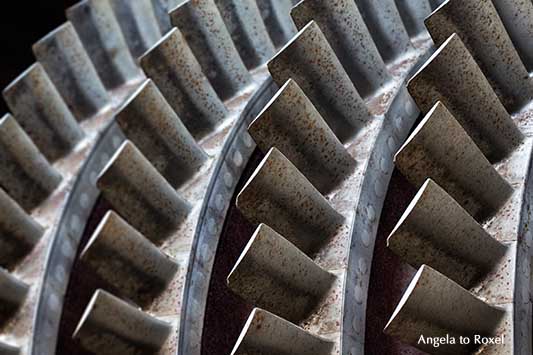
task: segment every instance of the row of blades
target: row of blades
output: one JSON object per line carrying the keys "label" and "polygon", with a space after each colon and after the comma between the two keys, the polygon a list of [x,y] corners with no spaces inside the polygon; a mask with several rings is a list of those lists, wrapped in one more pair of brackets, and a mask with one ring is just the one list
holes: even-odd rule
{"label": "row of blades", "polygon": [[[530,353],[531,311],[529,281],[528,180],[531,147],[528,104],[533,95],[527,39],[533,20],[533,4],[521,1],[447,1],[424,21],[437,49],[412,77],[406,88],[425,117],[402,146],[410,121],[418,111],[406,96],[402,115],[388,114],[409,72],[431,45],[421,21],[438,5],[425,1],[305,0],[293,7],[291,0],[192,0],[179,4],[162,4],[157,1],[86,0],[67,10],[68,22],[35,44],[33,48],[37,62],[3,91],[11,113],[0,121],[0,180],[2,289],[2,354],[36,353],[33,315],[40,311],[61,314],[62,297],[40,302],[41,289],[53,287],[63,296],[80,239],[70,235],[56,235],[55,226],[80,168],[109,122],[117,123],[123,133],[114,142],[116,153],[89,177],[113,209],[105,214],[79,255],[80,261],[111,287],[94,293],[72,334],[81,347],[96,354],[174,353],[178,351],[184,286],[190,275],[191,247],[214,169],[233,126],[264,81],[271,77],[280,89],[247,130],[265,157],[237,197],[237,207],[257,229],[228,277],[229,288],[258,307],[253,311],[232,353],[237,354],[363,354],[365,325],[347,327],[347,309],[365,301],[372,258],[353,259],[354,240],[371,250],[381,207],[361,203],[369,188],[377,201],[384,198],[393,163],[419,191],[388,239],[389,248],[419,270],[384,331],[430,353],[470,353],[474,344],[434,347],[417,344],[419,335],[507,335],[506,344],[482,348],[484,354]],[[71,259],[62,269],[46,270],[47,244],[53,237],[65,238],[65,252]],[[68,222],[73,232],[82,230],[87,218],[77,216]],[[40,282],[43,273],[58,273],[52,286]],[[389,151],[377,158],[373,155],[380,138]],[[383,179],[368,182],[370,168],[382,171]],[[228,189],[234,189],[239,176],[223,175]],[[365,220],[366,229],[352,228],[357,219]],[[246,160],[234,154],[232,164],[243,165]],[[89,216],[92,204],[80,199]]]}

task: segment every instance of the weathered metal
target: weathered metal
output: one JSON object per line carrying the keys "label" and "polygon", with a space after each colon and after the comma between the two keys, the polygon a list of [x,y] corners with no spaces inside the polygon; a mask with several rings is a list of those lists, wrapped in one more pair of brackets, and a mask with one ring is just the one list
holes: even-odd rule
{"label": "weathered metal", "polygon": [[131,142],[125,141],[98,178],[97,185],[106,199],[122,217],[154,243],[159,244],[184,221],[191,208],[188,202],[182,199],[171,186],[157,171],[153,166]]}
{"label": "weathered metal", "polygon": [[228,277],[228,285],[233,291],[259,307],[278,315],[290,321],[295,322],[305,319],[325,295],[333,283],[335,276],[320,267],[296,247],[275,231],[266,225],[260,223]]}
{"label": "weathered metal", "polygon": [[232,355],[265,355],[273,353],[271,352],[295,355],[313,354],[320,355],[325,355],[330,354],[333,348],[333,344],[325,339],[313,335],[299,327],[257,307],[250,315],[241,335],[231,354]]}
{"label": "weathered metal", "polygon": [[3,96],[14,117],[47,159],[53,161],[67,154],[83,139],[84,133],[40,63],[35,63],[3,90]]}
{"label": "weathered metal", "polygon": [[238,195],[236,203],[240,211],[254,224],[264,223],[268,225],[288,239],[288,240],[306,253],[310,253],[314,251],[340,228],[345,218],[334,210],[328,202],[282,153],[274,147],[270,149],[266,156],[245,186]]}
{"label": "weathered metal", "polygon": [[376,45],[380,52],[383,59],[387,62],[396,60],[410,50],[412,46],[409,36],[403,23],[399,12],[394,0],[355,0],[368,27]]}
{"label": "weathered metal", "polygon": [[[480,300],[448,278],[424,264],[416,274],[386,327],[385,332],[401,339],[405,342],[425,351],[435,354],[468,354],[474,352],[477,347],[474,341],[464,344],[459,343],[459,336],[467,337],[473,340],[475,335],[487,337],[497,335],[505,316],[505,310],[493,307]],[[437,347],[420,340],[420,335],[427,337],[454,337],[457,341],[445,343]],[[491,353],[490,346],[486,346],[485,351]]]}
{"label": "weathered metal", "polygon": [[251,70],[267,62],[275,52],[275,48],[271,40],[265,25],[261,17],[259,9],[256,0],[214,0],[221,15],[244,64]]}
{"label": "weathered metal", "polygon": [[222,100],[226,100],[234,96],[251,84],[252,78],[240,56],[214,0],[196,0],[194,1],[187,1],[172,10],[170,14],[172,24],[180,30],[201,67],[203,71]]}
{"label": "weathered metal", "polygon": [[34,55],[45,70],[65,101],[67,105],[78,121],[86,120],[108,107],[110,98],[95,68],[83,46],[80,39],[73,26],[70,22],[66,22],[33,45]]}
{"label": "weathered metal", "polygon": [[122,297],[133,300],[138,304],[143,305],[148,303],[170,283],[176,274],[178,266],[174,261],[163,253],[147,239],[114,212],[110,211],[104,217],[79,257],[86,263],[104,280],[118,289]]}
{"label": "weathered metal", "polygon": [[0,171],[0,184],[7,193],[25,210],[29,212],[48,197],[58,186],[61,182],[62,178],[60,174],[46,159],[10,114],[6,114],[0,121],[0,164],[2,168]]}
{"label": "weathered metal", "polygon": [[116,120],[128,139],[133,142],[144,155],[173,187],[181,186],[194,175],[200,172],[207,162],[209,157],[197,143],[167,102],[159,90],[151,80],[146,80],[137,91],[133,93],[116,115]]}
{"label": "weathered metal", "polygon": [[105,87],[109,90],[119,87],[130,81],[134,80],[142,74],[133,59],[129,51],[125,40],[111,6],[109,0],[84,0],[74,5],[66,10],[66,14],[67,18],[74,27]]}
{"label": "weathered metal", "polygon": [[428,30],[436,45],[441,45],[454,33],[459,37],[476,61],[480,68],[491,84],[499,98],[507,108],[511,110],[519,108],[528,102],[533,98],[533,80],[529,76],[528,72],[516,50],[491,0],[449,0],[424,21]]}
{"label": "weathered metal", "polygon": [[326,192],[341,183],[354,170],[356,162],[344,147],[294,80],[289,79],[253,122],[249,127],[248,131],[260,149],[266,153],[274,146],[293,163],[309,180],[319,191]]}
{"label": "weathered metal", "polygon": [[[246,286],[268,287],[281,293],[271,295],[275,301],[263,308],[299,323],[295,325],[262,310],[254,311],[233,353],[238,354],[288,353],[293,354],[364,354],[365,311],[374,237],[392,166],[392,157],[418,113],[404,89],[396,90],[416,59],[425,50],[420,19],[428,6],[414,7],[414,2],[395,4],[393,0],[350,3],[346,13],[324,11],[342,0],[320,5],[308,0],[296,9],[317,6],[299,27],[304,29],[271,63],[273,77],[282,89],[249,129],[267,156],[239,197],[255,223],[267,222],[296,244],[302,240],[322,249],[309,257],[271,230],[277,250],[260,245],[263,225],[234,271],[250,283],[240,281],[240,292],[251,292]],[[124,283],[122,299],[135,299],[138,294],[131,290],[157,280],[160,274],[146,269],[144,261],[160,261],[174,271],[164,254],[172,255],[184,270],[179,280],[165,289],[164,300],[137,299],[145,305],[142,312],[110,296],[106,313],[100,317],[91,302],[77,334],[86,348],[99,353],[149,352],[199,354],[209,278],[227,207],[254,144],[243,128],[276,85],[264,85],[245,108],[255,83],[248,78],[221,92],[211,84],[233,64],[242,69],[246,63],[259,83],[265,78],[262,68],[256,67],[250,58],[237,58],[246,50],[262,54],[253,62],[259,64],[268,57],[256,42],[265,36],[261,28],[253,44],[232,42],[263,22],[277,48],[295,31],[289,16],[290,0],[258,0],[262,21],[253,2],[251,9],[223,6],[244,4],[228,0],[190,1],[175,11],[188,8],[188,16],[179,19],[186,30],[195,29],[193,46],[176,29],[151,49],[141,62],[152,82],[145,82],[120,111],[116,121],[139,149],[126,142],[99,179],[105,197],[121,216],[111,214],[127,238],[115,240],[108,231],[109,215],[86,253],[114,286]],[[495,285],[483,279],[472,287],[495,293],[487,301],[500,303],[507,309],[505,333],[513,352],[530,350],[531,310],[527,279],[530,258],[526,246],[529,221],[526,211],[529,137],[526,110],[515,117],[522,134],[510,119],[466,50],[444,63],[434,64],[434,78],[448,83],[419,85],[415,97],[425,114],[441,99],[464,127],[454,124],[461,142],[470,134],[496,164],[492,168],[469,139],[466,150],[474,159],[465,163],[462,150],[451,146],[452,158],[437,148],[432,164],[448,167],[453,180],[477,168],[482,175],[493,168],[514,188],[512,197],[492,206],[495,216],[481,227],[445,193],[426,225],[448,220],[461,221],[483,241],[493,241],[466,256],[468,267],[480,269],[470,274],[439,270],[467,283],[497,262],[505,242],[505,269],[490,270],[490,282],[502,275],[510,275]],[[45,220],[52,242],[42,286],[38,277],[29,280],[37,285],[38,302],[35,331],[42,335],[47,328],[53,335],[36,338],[31,346],[17,339],[16,344],[37,354],[52,353],[60,311],[70,270],[86,222],[98,193],[94,186],[98,173],[124,138],[115,123],[103,135],[69,196],[62,219],[56,222],[37,214],[38,222]],[[369,28],[377,42],[367,43],[388,56],[383,66],[392,73],[382,84],[369,79],[366,94],[356,75],[350,80],[348,62],[338,51],[353,48],[337,34],[355,28],[339,26],[339,19],[358,20],[357,28]],[[99,94],[91,80],[80,81],[89,91],[65,89],[77,83],[81,74],[55,73],[44,67],[78,119],[89,121],[88,128],[109,121],[109,114],[96,116],[121,100],[114,94],[80,115],[80,108]],[[320,288],[325,299],[318,302],[307,323],[288,314],[299,309],[280,296],[296,290],[302,279],[335,274],[332,288]],[[181,317],[179,330],[147,345],[142,330],[136,333],[127,328],[138,320],[143,326],[155,324],[163,332],[170,328],[156,320],[162,316],[173,324]],[[121,4],[140,16],[131,6],[140,5],[151,35],[140,40],[146,48],[156,35],[155,19],[164,24],[165,12],[140,2]],[[70,189],[70,159],[84,160],[88,153],[80,147],[71,155],[75,142],[66,151],[67,163],[50,158],[61,173],[67,172],[61,193]],[[115,5],[114,11],[122,32],[140,26],[141,17],[121,17]],[[452,251],[431,264],[439,269],[457,262]],[[106,260],[91,248],[126,256]],[[431,247],[440,252],[441,239],[434,234]],[[113,262],[120,261],[136,273],[123,272]],[[443,130],[436,141],[457,139]],[[420,198],[404,222],[420,210]],[[140,248],[128,253],[124,240]],[[47,55],[66,55],[52,46]],[[216,53],[210,57],[194,58],[197,53]],[[123,34],[130,46],[136,35]],[[280,259],[292,264],[292,269],[283,268]],[[135,227],[159,245],[153,246]],[[169,272],[160,281],[165,285],[171,277]],[[182,1],[171,0],[169,7],[178,6]],[[461,245],[473,244],[457,236]],[[363,25],[355,11],[363,12]],[[318,285],[308,281],[301,288]],[[382,12],[369,14],[368,9],[378,9]],[[473,185],[467,178],[461,187]],[[82,62],[89,57],[80,50]],[[319,24],[304,24],[312,18]],[[481,180],[486,185],[498,179]],[[290,272],[301,271],[297,279]],[[311,268],[322,272],[304,273]],[[492,258],[484,264],[482,256]],[[454,65],[457,71],[445,72]]]}
{"label": "weathered metal", "polygon": [[260,11],[263,22],[264,22],[271,39],[276,48],[282,47],[288,41],[296,34],[297,30],[290,17],[290,10],[293,5],[291,0],[255,0]]}
{"label": "weathered metal", "polygon": [[44,233],[44,229],[29,215],[20,207],[18,203],[11,198],[4,190],[0,188],[0,222],[0,267],[9,269],[13,267],[16,262],[21,258],[27,255],[30,250],[36,245]]}
{"label": "weathered metal", "polygon": [[[157,42],[162,36],[164,29],[158,22],[160,10],[165,12],[159,0],[138,0],[134,1],[128,0],[111,0],[110,3],[114,13],[130,52],[134,60],[138,58]],[[168,15],[166,15],[168,24],[169,22]]]}
{"label": "weathered metal", "polygon": [[345,141],[356,134],[372,117],[363,100],[338,59],[316,22],[311,21],[279,52],[268,62],[268,68],[274,80],[280,87],[289,79],[293,79],[302,89],[312,102],[333,131],[341,141]]}
{"label": "weathered metal", "polygon": [[422,186],[387,239],[387,246],[407,262],[418,269],[423,263],[437,270],[463,287],[468,289],[475,286],[478,281],[488,273],[493,270],[506,255],[507,247],[491,236],[442,188],[429,178]]}
{"label": "weathered metal", "polygon": [[410,80],[408,85],[408,89],[422,112],[427,113],[438,100],[442,102],[490,161],[498,160],[508,155],[522,140],[523,136],[514,123],[470,53],[457,35],[453,34],[442,44],[432,56]]}
{"label": "weathered metal", "polygon": [[404,0],[402,1],[396,1],[395,3],[405,26],[405,28],[410,36],[413,37],[421,35],[425,35],[427,32],[424,22],[425,18],[432,13],[432,8],[429,0]]}
{"label": "weathered metal", "polygon": [[353,82],[361,96],[365,97],[374,94],[383,89],[391,79],[389,72],[375,44],[358,8],[353,0],[337,0],[331,1],[307,0],[301,2],[291,10],[291,15],[297,27],[301,29],[312,20],[316,22],[324,34],[351,81]]}
{"label": "weathered metal", "polygon": [[395,165],[412,184],[419,188],[429,177],[441,186],[464,208],[473,216],[479,220],[492,215],[506,202],[513,192],[511,185],[500,176],[473,141],[442,103],[438,101],[413,132],[395,156]]}
{"label": "weathered metal", "polygon": [[188,129],[196,137],[201,136],[212,130],[226,118],[227,110],[206,76],[184,37],[178,29],[174,28],[166,35],[140,59],[141,66],[148,77],[152,79],[162,93]]}
{"label": "weathered metal", "polygon": [[530,72],[533,67],[533,52],[528,40],[533,34],[533,3],[527,1],[515,0],[494,0],[493,4],[497,9],[499,17],[504,24],[507,32],[526,67]]}
{"label": "weathered metal", "polygon": [[25,299],[29,290],[29,286],[12,275],[4,269],[0,267],[0,316],[2,323],[5,319],[4,318],[12,316],[15,311],[21,306]]}
{"label": "weathered metal", "polygon": [[157,351],[164,345],[172,330],[171,325],[155,318],[143,312],[130,304],[125,302],[102,290],[98,290],[93,296],[87,309],[79,323],[73,336],[81,341],[82,346],[88,350],[102,355],[151,353]]}

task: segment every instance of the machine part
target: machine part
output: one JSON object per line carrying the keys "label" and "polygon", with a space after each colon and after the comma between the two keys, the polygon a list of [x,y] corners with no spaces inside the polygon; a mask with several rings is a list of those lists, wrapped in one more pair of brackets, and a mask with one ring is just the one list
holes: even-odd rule
{"label": "machine part", "polygon": [[[371,285],[381,260],[376,243],[381,219],[390,221],[387,190],[395,166],[419,190],[388,238],[388,246],[418,270],[384,331],[429,353],[531,353],[529,186],[531,139],[527,50],[523,37],[530,19],[509,14],[528,14],[528,4],[484,0],[474,8],[473,1],[393,1],[305,0],[297,5],[288,0],[121,1],[85,0],[67,11],[69,21],[33,45],[37,62],[3,91],[11,111],[0,123],[3,168],[0,175],[1,234],[3,294],[0,352],[8,354],[145,354],[213,354],[360,354],[376,352],[366,332],[381,322],[372,318]],[[479,348],[422,346],[415,341],[419,334],[506,336],[505,344]],[[241,223],[250,232],[233,256],[222,253],[231,226]],[[221,279],[228,282],[237,309],[213,310]],[[213,324],[228,324],[226,336],[213,332]]]}

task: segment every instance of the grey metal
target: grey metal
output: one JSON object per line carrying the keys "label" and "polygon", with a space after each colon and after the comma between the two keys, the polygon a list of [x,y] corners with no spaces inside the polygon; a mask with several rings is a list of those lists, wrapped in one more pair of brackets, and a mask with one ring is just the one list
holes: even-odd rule
{"label": "grey metal", "polygon": [[185,39],[178,29],[174,28],[141,58],[141,65],[148,77],[152,79],[161,91],[170,105],[176,112],[193,136],[197,138],[212,130],[226,118],[227,110],[205,75],[196,58],[193,54]]}
{"label": "grey metal", "polygon": [[33,334],[43,334],[47,335],[23,340],[24,345],[27,341],[28,354],[55,354],[57,347],[58,331],[62,315],[61,309],[65,299],[65,294],[70,280],[69,276],[78,251],[78,247],[89,219],[92,215],[93,207],[100,196],[100,192],[95,185],[98,174],[105,166],[112,155],[120,145],[124,138],[116,124],[111,124],[102,133],[98,141],[80,169],[75,180],[71,186],[68,194],[62,202],[63,207],[56,210],[57,221],[50,231],[50,237],[46,255],[42,265],[44,272],[39,290],[36,294],[32,331]]}
{"label": "grey metal", "polygon": [[403,55],[412,48],[410,39],[394,0],[355,0],[373,38],[375,43],[379,50],[383,59],[387,62],[394,61]]}
{"label": "grey metal", "polygon": [[391,249],[405,261],[417,268],[425,264],[437,270],[463,287],[468,289],[474,286],[480,279],[497,266],[506,253],[507,247],[493,238],[443,189],[429,178],[422,186],[413,200],[408,207],[387,239],[387,246]]}
{"label": "grey metal", "polygon": [[61,175],[56,171],[39,151],[28,136],[22,129],[10,114],[6,114],[0,121],[0,165],[2,168],[0,171],[0,184],[11,197],[23,208],[28,212],[46,199],[58,186],[62,179]]}
{"label": "grey metal", "polygon": [[222,100],[226,100],[236,95],[252,83],[252,79],[233,42],[214,0],[196,0],[185,2],[170,12],[171,23],[181,31],[205,74]]}
{"label": "grey metal", "polygon": [[66,14],[67,18],[74,26],[105,87],[110,90],[117,88],[139,76],[140,72],[129,51],[125,40],[111,6],[109,0],[84,0],[67,9]]}
{"label": "grey metal", "polygon": [[443,188],[476,219],[480,220],[495,213],[503,205],[513,192],[513,188],[497,172],[469,136],[442,103],[438,102],[428,113],[396,154],[394,160],[396,166],[409,181],[417,187],[422,186],[426,179],[430,178]]}
{"label": "grey metal", "polygon": [[237,206],[247,219],[254,224],[265,223],[281,234],[301,250],[308,254],[314,251],[342,225],[344,217],[334,210],[328,202],[282,153],[275,148],[271,148],[263,160],[237,197]]}
{"label": "grey metal", "polygon": [[261,15],[271,39],[276,48],[282,47],[288,41],[298,32],[290,17],[290,10],[293,5],[291,0],[255,0],[260,11]]}
{"label": "grey metal", "polygon": [[249,101],[230,131],[213,166],[212,176],[199,212],[198,221],[191,244],[190,258],[186,273],[189,276],[185,278],[180,319],[180,330],[178,344],[178,354],[200,355],[204,326],[204,317],[198,317],[208,304],[208,294],[215,258],[215,254],[223,229],[225,219],[235,192],[238,187],[237,183],[239,178],[247,166],[246,162],[252,155],[255,149],[255,144],[247,132],[246,127],[260,111],[277,89],[271,79],[266,78]]}
{"label": "grey metal", "polygon": [[313,335],[303,329],[268,312],[256,307],[250,315],[234,349],[232,350],[231,355],[267,355],[271,354],[304,355],[310,354],[319,355],[330,355],[333,348],[333,343],[319,337]]}
{"label": "grey metal", "polygon": [[336,277],[322,268],[282,236],[266,225],[260,224],[240,256],[228,277],[228,285],[231,290],[256,306],[269,311],[290,321],[297,322],[305,319],[325,295]]}
{"label": "grey metal", "polygon": [[533,51],[530,45],[530,39],[533,35],[533,3],[529,1],[513,0],[492,0],[493,4],[496,8],[503,24],[522,60],[529,71],[533,70]]}
{"label": "grey metal", "polygon": [[134,301],[138,304],[143,305],[148,303],[171,282],[178,269],[178,265],[113,211],[109,211],[104,217],[81,253],[81,259],[95,271],[100,277],[120,291],[120,295]]}
{"label": "grey metal", "polygon": [[161,32],[163,35],[167,33],[171,30],[172,26],[170,20],[169,12],[173,6],[169,8],[169,4],[172,2],[180,1],[180,2],[185,0],[151,0],[152,4]]}
{"label": "grey metal", "polygon": [[109,0],[114,13],[130,52],[134,59],[138,58],[158,41],[162,36],[162,32],[158,22],[158,18],[157,9],[159,0]]}
{"label": "grey metal", "polygon": [[357,90],[339,61],[324,35],[321,31],[316,22],[312,21],[303,28],[268,64],[268,68],[274,80],[280,87],[291,77],[302,89],[340,140],[344,141],[354,136],[371,117],[369,111]]}
{"label": "grey metal", "polygon": [[7,344],[6,343],[0,342],[0,354],[5,355],[18,355],[20,354],[20,350],[18,347]]}
{"label": "grey metal", "polygon": [[208,161],[208,156],[197,143],[167,102],[159,90],[151,80],[147,80],[129,99],[117,113],[116,120],[128,139],[134,143],[144,155],[165,178],[174,187],[180,186],[201,170],[202,166]]}
{"label": "grey metal", "polygon": [[267,62],[275,52],[275,48],[270,38],[264,23],[261,17],[259,9],[255,0],[214,0],[236,47],[241,57],[247,68],[251,70]]}
{"label": "grey metal", "polygon": [[304,176],[321,192],[327,192],[347,178],[354,170],[356,163],[354,159],[344,147],[297,84],[290,78],[253,122],[249,127],[248,131],[261,150],[266,153],[274,146],[293,163]]}
{"label": "grey metal", "polygon": [[103,355],[130,354],[151,353],[156,352],[164,345],[173,328],[167,323],[157,319],[145,313],[133,306],[102,290],[97,290],[93,296],[86,310],[75,331],[73,337],[81,342],[82,346],[88,350]]}
{"label": "grey metal", "polygon": [[[10,316],[12,311],[18,309],[24,302],[29,290],[29,286],[12,275],[4,269],[0,267],[0,313],[1,311],[0,317]],[[4,312],[8,311],[7,314]]]}
{"label": "grey metal", "polygon": [[426,17],[430,15],[432,11],[430,0],[395,0],[396,5],[404,24],[405,28],[410,36],[413,37],[426,33],[426,29],[424,25],[424,21]]}
{"label": "grey metal", "polygon": [[490,306],[448,278],[424,264],[418,271],[385,328],[385,333],[399,338],[403,341],[421,350],[436,354],[467,354],[472,352],[474,348],[473,340],[468,346],[458,342],[443,344],[437,348],[419,341],[421,335],[427,336],[444,337],[449,336],[457,339],[461,336],[473,339],[476,334],[482,336],[495,336],[505,313],[503,309]]}
{"label": "grey metal", "polygon": [[53,161],[69,153],[82,139],[84,135],[76,120],[68,108],[54,85],[49,78],[41,64],[36,63],[24,72],[3,90],[3,96],[9,108],[18,122],[47,159]]}
{"label": "grey metal", "polygon": [[301,2],[291,10],[291,15],[297,27],[301,29],[312,20],[318,24],[349,77],[356,87],[361,96],[365,97],[370,96],[383,89],[391,78],[386,66],[357,7],[353,0],[332,0],[328,1],[316,0],[306,0]]}
{"label": "grey metal", "polygon": [[18,205],[4,190],[0,188],[0,267],[9,268],[13,267],[16,262],[30,251],[38,242],[41,238],[45,229],[41,226]]}
{"label": "grey metal", "polygon": [[62,96],[71,111],[79,121],[90,118],[107,107],[110,99],[101,81],[95,68],[83,46],[79,37],[71,23],[66,22],[33,45],[33,51],[36,58],[43,67]]}
{"label": "grey metal", "polygon": [[500,99],[509,110],[520,108],[533,98],[533,79],[529,77],[528,72],[516,50],[491,0],[449,0],[425,20],[426,26],[436,45],[440,45],[448,39],[450,35],[456,33],[470,52],[489,81]]}
{"label": "grey metal", "polygon": [[186,201],[182,199],[170,185],[131,142],[125,141],[98,178],[97,185],[105,198],[125,220],[154,243],[159,244],[182,223],[190,211],[191,207]]}
{"label": "grey metal", "polygon": [[498,98],[472,56],[458,36],[454,34],[448,38],[432,56],[411,79],[408,85],[408,89],[422,112],[427,113],[439,99],[460,123],[468,134],[490,161],[498,160],[507,155],[522,141],[523,136]]}

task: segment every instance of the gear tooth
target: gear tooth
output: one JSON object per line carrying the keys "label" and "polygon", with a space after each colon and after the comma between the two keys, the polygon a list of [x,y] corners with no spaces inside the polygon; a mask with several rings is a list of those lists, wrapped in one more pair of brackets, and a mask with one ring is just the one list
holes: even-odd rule
{"label": "gear tooth", "polygon": [[24,303],[29,290],[29,286],[12,275],[4,269],[0,267],[0,299],[2,303],[0,309],[0,317],[5,319],[11,317],[22,305]]}
{"label": "gear tooth", "polygon": [[276,48],[280,48],[297,33],[296,27],[290,17],[290,11],[293,4],[290,0],[256,0],[262,18],[272,41]]}
{"label": "gear tooth", "polygon": [[350,79],[356,87],[361,96],[367,97],[383,89],[392,79],[384,61],[375,44],[358,8],[353,0],[317,1],[306,0],[301,2],[291,10],[291,15],[298,28],[302,30],[312,19],[316,22],[324,34]]}
{"label": "gear tooth", "polygon": [[126,141],[99,176],[97,185],[105,198],[121,216],[153,242],[159,244],[173,232],[187,217],[191,208],[187,201],[183,200],[170,185],[131,142]]}
{"label": "gear tooth", "polygon": [[74,27],[84,47],[92,61],[97,72],[105,87],[109,90],[113,90],[139,78],[141,73],[130,53],[125,40],[111,6],[109,0],[84,0],[66,10],[66,14],[67,18]]}
{"label": "gear tooth", "polygon": [[510,154],[523,139],[523,136],[497,97],[486,78],[457,34],[452,34],[439,48],[436,52],[422,67],[409,82],[408,89],[423,113],[427,113],[437,101],[441,101],[453,115],[490,161],[496,161]]}
{"label": "gear tooth", "polygon": [[39,241],[44,233],[44,228],[41,226],[16,203],[4,190],[0,189],[0,216],[0,266],[11,269],[18,260],[28,254]]}
{"label": "gear tooth", "polygon": [[316,22],[312,21],[303,28],[268,64],[268,68],[275,82],[281,87],[290,77],[299,85],[312,102],[339,139],[344,141],[356,134],[367,121],[372,117],[365,103],[346,73]]}
{"label": "gear tooth", "polygon": [[248,69],[252,70],[266,63],[272,56],[275,52],[275,48],[270,38],[264,23],[261,17],[259,9],[255,0],[214,0],[219,10],[221,16],[243,61]]}
{"label": "gear tooth", "polygon": [[471,288],[490,271],[496,268],[498,263],[506,255],[507,247],[492,237],[443,189],[428,178],[402,216],[387,240],[387,246],[404,260],[415,267],[425,264],[437,270],[467,289]]}
{"label": "gear tooth", "polygon": [[141,65],[148,77],[152,79],[193,136],[198,137],[206,134],[227,118],[228,111],[204,74],[196,58],[193,54],[185,39],[178,29],[173,29],[141,58]]}
{"label": "gear tooth", "polygon": [[514,0],[495,0],[492,4],[496,7],[499,16],[504,25],[507,32],[510,37],[524,64],[529,72],[533,69],[533,50],[531,47],[529,39],[533,36],[533,3],[528,1]]}
{"label": "gear tooth", "polygon": [[141,234],[115,213],[110,210],[102,220],[87,245],[82,252],[80,258],[94,270],[100,277],[120,291],[122,297],[133,300],[140,305],[144,305],[150,302],[172,281],[178,270],[178,264],[167,256]]}
{"label": "gear tooth", "polygon": [[[399,338],[404,342],[412,345],[422,350],[440,354],[449,353],[469,353],[476,348],[473,344],[467,345],[459,343],[459,336],[468,337],[473,340],[475,335],[486,336],[494,336],[505,316],[505,310],[491,306],[476,297],[453,281],[426,265],[422,265],[406,291],[385,328],[385,333]],[[437,349],[431,345],[420,341],[421,334],[425,337],[444,337],[448,336],[457,339],[455,344],[443,344]]]}
{"label": "gear tooth", "polygon": [[396,60],[408,51],[412,49],[412,45],[408,34],[394,0],[355,0],[358,7],[380,52],[383,59],[387,62]]}
{"label": "gear tooth", "polygon": [[116,120],[128,139],[134,143],[148,160],[154,163],[155,167],[173,187],[181,186],[203,167],[208,160],[208,156],[196,142],[192,136],[152,81],[148,79],[138,91],[131,96],[129,100],[116,115]]}
{"label": "gear tooth", "polygon": [[235,292],[258,307],[268,310],[292,322],[297,322],[305,319],[325,295],[333,283],[334,275],[326,271],[316,264],[307,256],[282,236],[266,225],[261,224],[256,230],[233,269],[228,277],[228,286]]}
{"label": "gear tooth", "polygon": [[84,134],[77,122],[43,68],[40,63],[34,64],[4,89],[3,96],[6,102],[17,121],[27,133],[46,158],[53,161],[68,154],[83,138]]}
{"label": "gear tooth", "polygon": [[272,148],[237,197],[237,207],[253,224],[264,223],[270,226],[284,236],[292,243],[307,253],[311,252],[336,232],[344,222],[344,217],[334,210],[328,202],[320,193],[296,168],[287,158],[275,148]]}
{"label": "gear tooth", "polygon": [[97,290],[91,300],[73,335],[75,339],[79,340],[84,348],[99,354],[121,354],[159,351],[165,344],[172,330],[172,326],[168,323],[151,316],[132,305],[102,290]]}
{"label": "gear tooth", "polygon": [[186,2],[174,9],[170,14],[172,24],[179,29],[200,65],[203,71],[222,100],[227,100],[244,90],[252,83],[252,78],[240,56],[225,25],[224,21],[216,5],[213,0],[197,0]]}
{"label": "gear tooth", "polygon": [[354,170],[356,163],[297,84],[290,78],[286,83],[252,123],[248,130],[260,149],[265,153],[274,146],[282,152],[310,181],[320,192],[327,192],[347,178]]}
{"label": "gear tooth", "polygon": [[49,197],[52,192],[56,189],[61,182],[62,178],[60,174],[50,164],[10,114],[6,114],[0,121],[0,143],[2,147],[0,154],[0,160],[2,168],[0,172],[0,183],[7,193],[23,207],[28,212]]}
{"label": "gear tooth", "polygon": [[236,345],[230,355],[247,355],[251,354],[264,355],[274,353],[308,354],[325,355],[330,354],[334,347],[333,343],[312,334],[297,326],[278,317],[273,314],[259,308],[255,308],[249,317]]}
{"label": "gear tooth", "polygon": [[533,81],[521,60],[494,6],[492,1],[462,0],[458,1],[448,1],[425,20],[426,26],[436,45],[441,45],[454,33],[458,36],[475,60],[504,105],[510,110],[519,108],[533,98]]}
{"label": "gear tooth", "polygon": [[504,204],[514,191],[508,182],[500,176],[466,132],[441,102],[437,102],[434,106],[396,154],[395,159],[396,166],[411,183],[418,187],[422,185],[426,179],[430,178],[440,185],[472,215],[479,220],[495,214]]}
{"label": "gear tooth", "polygon": [[[133,59],[137,59],[158,41],[162,37],[162,33],[166,33],[170,28],[170,24],[168,14],[161,4],[159,0],[109,0],[115,16]],[[166,19],[168,25],[164,31],[158,21]]]}
{"label": "gear tooth", "polygon": [[406,30],[411,38],[421,35],[424,35],[426,32],[426,28],[424,25],[424,19],[432,13],[432,7],[429,0],[406,0],[404,1],[395,1],[395,3],[402,19]]}
{"label": "gear tooth", "polygon": [[20,350],[18,347],[10,345],[6,343],[2,342],[0,342],[0,353],[2,353],[4,355],[18,355],[20,354]]}
{"label": "gear tooth", "polygon": [[33,52],[38,61],[42,65],[70,109],[79,122],[90,118],[104,110],[109,108],[110,98],[95,68],[83,46],[80,39],[73,26],[70,22],[66,22],[33,45]]}

